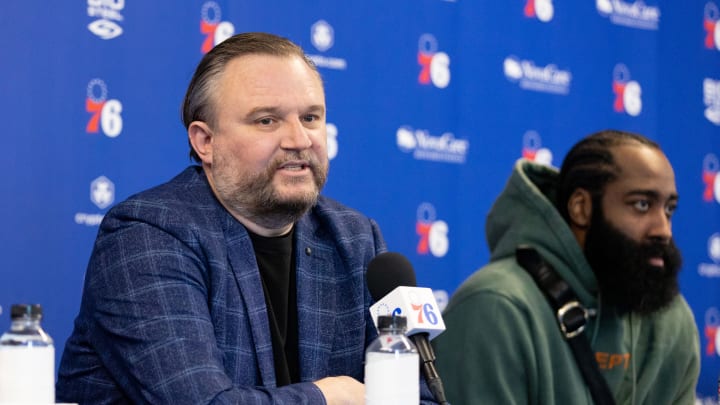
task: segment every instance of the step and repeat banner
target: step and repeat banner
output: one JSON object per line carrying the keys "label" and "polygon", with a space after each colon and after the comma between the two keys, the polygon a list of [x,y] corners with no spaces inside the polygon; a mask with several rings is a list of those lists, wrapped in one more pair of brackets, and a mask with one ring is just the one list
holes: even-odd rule
{"label": "step and repeat banner", "polygon": [[572,143],[599,129],[616,128],[642,133],[659,142],[674,165],[682,201],[674,221],[674,233],[685,259],[680,283],[701,331],[702,371],[698,392],[702,400],[715,396],[720,365],[720,40],[720,0],[506,0],[373,0],[351,1],[325,0],[83,0],[64,2],[6,1],[0,11],[0,106],[5,149],[10,161],[1,177],[0,247],[4,261],[0,283],[0,325],[9,326],[9,306],[16,302],[36,302],[44,305],[46,330],[55,338],[59,356],[78,310],[85,269],[100,222],[109,208],[134,193],[166,181],[190,164],[186,134],[180,120],[180,104],[193,70],[203,54],[232,33],[267,30],[298,42],[318,65],[327,88],[330,177],[324,192],[378,220],[391,250],[406,254],[415,267],[419,285],[433,288],[440,302],[446,302],[461,282],[489,259],[484,233],[485,215],[507,180],[514,162],[521,156],[558,167]]}

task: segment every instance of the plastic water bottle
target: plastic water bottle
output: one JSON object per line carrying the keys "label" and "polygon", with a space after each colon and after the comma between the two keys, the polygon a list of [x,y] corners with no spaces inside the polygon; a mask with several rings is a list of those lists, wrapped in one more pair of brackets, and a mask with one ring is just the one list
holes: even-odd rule
{"label": "plastic water bottle", "polygon": [[55,400],[54,352],[53,339],[41,328],[42,309],[39,304],[16,304],[11,307],[11,328],[0,337],[0,404],[54,404]]}
{"label": "plastic water bottle", "polygon": [[365,405],[417,405],[419,401],[419,359],[417,351],[414,345],[404,334],[407,323],[406,318],[402,316],[378,316],[378,326],[379,336],[366,348],[365,371]]}

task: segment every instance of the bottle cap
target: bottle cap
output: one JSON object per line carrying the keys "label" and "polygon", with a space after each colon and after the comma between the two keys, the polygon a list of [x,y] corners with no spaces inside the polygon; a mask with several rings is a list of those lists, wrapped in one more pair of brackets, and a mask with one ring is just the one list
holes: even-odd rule
{"label": "bottle cap", "polygon": [[11,319],[30,318],[34,318],[38,319],[42,318],[42,308],[40,304],[13,304],[11,307]]}
{"label": "bottle cap", "polygon": [[407,321],[406,317],[399,315],[389,316],[391,315],[380,315],[377,319],[378,326],[378,330],[399,329],[397,330],[405,331],[407,325]]}

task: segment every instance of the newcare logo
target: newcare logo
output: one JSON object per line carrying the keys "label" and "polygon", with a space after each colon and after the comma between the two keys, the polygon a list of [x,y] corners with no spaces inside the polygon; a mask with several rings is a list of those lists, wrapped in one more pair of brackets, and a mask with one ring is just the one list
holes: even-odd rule
{"label": "newcare logo", "polygon": [[411,153],[416,160],[424,160],[440,162],[461,164],[465,163],[469,147],[469,141],[465,139],[458,139],[452,132],[446,132],[440,135],[432,135],[428,130],[422,129],[414,129],[409,126],[401,126],[396,133],[396,142],[399,149],[404,152]]}
{"label": "newcare logo", "polygon": [[201,15],[200,30],[201,34],[205,35],[205,39],[201,46],[201,53],[205,54],[211,50],[214,46],[222,42],[235,34],[235,27],[231,22],[222,20],[222,11],[219,5],[214,1],[208,1],[203,4],[201,10]]}
{"label": "newcare logo", "polygon": [[124,18],[121,12],[125,6],[125,0],[87,0],[87,11],[88,17],[98,18],[88,25],[88,30],[101,39],[108,40],[116,38],[123,34],[123,29],[119,24]]}
{"label": "newcare logo", "polygon": [[596,7],[600,15],[608,18],[614,24],[634,28],[648,30],[657,30],[661,15],[659,7],[646,5],[644,1],[640,0],[632,2],[628,2],[620,0],[596,0]]}
{"label": "newcare logo", "polygon": [[703,79],[703,100],[706,107],[704,113],[707,120],[716,125],[720,125],[720,80],[716,80],[708,78]]}
{"label": "newcare logo", "polygon": [[505,58],[503,65],[504,74],[509,81],[517,83],[522,89],[555,94],[565,95],[569,93],[572,76],[571,71],[561,69],[555,64],[548,64],[544,66],[538,66],[533,60],[524,60],[512,55]]}

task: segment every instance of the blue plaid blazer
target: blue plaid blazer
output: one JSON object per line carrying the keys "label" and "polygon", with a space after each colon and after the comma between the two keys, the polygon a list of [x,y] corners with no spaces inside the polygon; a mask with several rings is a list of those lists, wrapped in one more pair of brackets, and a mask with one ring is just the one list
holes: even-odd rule
{"label": "blue plaid blazer", "polygon": [[[363,382],[364,347],[377,335],[367,309],[372,302],[363,275],[371,258],[387,249],[376,222],[332,200],[321,197],[317,205],[296,224],[296,266],[299,333],[299,358],[301,383],[276,388],[272,346],[262,285],[251,241],[245,229],[217,202],[200,167],[191,166],[168,183],[133,196],[110,210],[101,225],[87,271],[80,311],[63,353],[56,388],[58,402],[161,404],[324,404],[321,391],[311,382],[327,376],[349,375]],[[431,398],[423,381],[422,397]]]}

